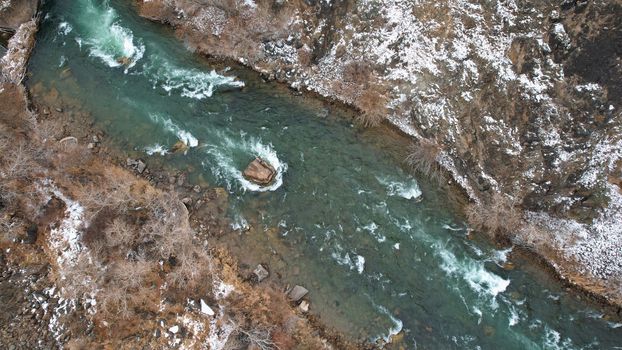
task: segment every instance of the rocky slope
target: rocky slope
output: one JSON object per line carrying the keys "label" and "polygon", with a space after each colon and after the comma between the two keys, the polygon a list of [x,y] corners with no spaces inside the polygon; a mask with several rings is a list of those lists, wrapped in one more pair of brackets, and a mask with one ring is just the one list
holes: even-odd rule
{"label": "rocky slope", "polygon": [[[622,91],[619,82],[622,77],[622,2],[600,0],[530,1],[428,0],[262,0],[142,0],[137,2],[142,16],[171,24],[190,48],[211,56],[234,59],[276,80],[352,105],[360,111],[360,121],[372,125],[385,118],[415,139],[415,155],[432,158],[464,191],[480,212],[504,219],[499,199],[511,209],[520,208],[520,219],[505,223],[507,237],[543,255],[566,279],[622,305],[622,222],[622,133]],[[478,226],[495,231],[501,223],[480,222]]]}

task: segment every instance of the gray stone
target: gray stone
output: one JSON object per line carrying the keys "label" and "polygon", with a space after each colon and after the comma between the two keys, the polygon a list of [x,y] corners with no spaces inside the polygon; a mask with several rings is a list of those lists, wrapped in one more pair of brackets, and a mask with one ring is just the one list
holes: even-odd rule
{"label": "gray stone", "polygon": [[310,305],[308,301],[304,300],[300,303],[299,308],[303,313],[307,313],[309,310]]}
{"label": "gray stone", "polygon": [[181,200],[184,205],[189,206],[192,204],[192,199],[190,197],[186,197]]}
{"label": "gray stone", "polygon": [[201,191],[201,187],[198,185],[196,185],[193,187],[193,191],[197,193],[200,193]]}
{"label": "gray stone", "polygon": [[303,298],[309,291],[305,288],[301,286],[297,285],[288,293],[288,298],[292,301],[296,302]]}
{"label": "gray stone", "polygon": [[258,264],[256,268],[254,269],[253,273],[256,277],[258,282],[261,282],[269,276],[269,272],[268,271],[263,265],[259,264]]}
{"label": "gray stone", "polygon": [[142,174],[145,170],[147,166],[146,165],[142,160],[138,160],[136,163],[136,169],[138,172],[138,173]]}

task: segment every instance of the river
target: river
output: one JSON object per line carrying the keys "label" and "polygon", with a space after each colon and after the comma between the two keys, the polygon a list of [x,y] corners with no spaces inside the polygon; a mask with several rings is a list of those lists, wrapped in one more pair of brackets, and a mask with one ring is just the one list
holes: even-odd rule
{"label": "river", "polygon": [[[407,349],[606,349],[622,344],[622,324],[611,321],[594,306],[566,290],[534,264],[515,256],[512,269],[506,263],[512,249],[499,249],[471,234],[437,183],[414,177],[403,164],[408,142],[387,128],[365,129],[352,123],[348,112],[325,102],[297,96],[279,84],[263,82],[256,73],[237,67],[212,67],[206,60],[188,51],[169,29],[140,18],[128,1],[75,0],[49,2],[44,8],[44,17],[29,68],[28,85],[57,90],[63,101],[79,101],[80,109],[87,110],[118,147],[140,153],[145,160],[162,162],[189,172],[189,180],[226,188],[229,193],[229,215],[234,231],[225,240],[230,249],[246,264],[265,263],[284,283],[305,285],[310,291],[311,310],[328,325],[353,338],[374,341],[392,338]],[[268,187],[257,186],[243,179],[241,171],[257,155],[274,165],[278,172],[277,181]],[[166,151],[180,139],[190,147],[186,154]]]}

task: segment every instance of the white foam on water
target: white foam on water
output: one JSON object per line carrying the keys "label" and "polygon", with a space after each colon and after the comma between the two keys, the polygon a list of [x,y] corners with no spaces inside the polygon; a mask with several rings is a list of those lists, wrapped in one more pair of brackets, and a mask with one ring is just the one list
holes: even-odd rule
{"label": "white foam on water", "polygon": [[[126,74],[144,55],[145,51],[145,47],[140,39],[135,39],[131,30],[121,25],[119,18],[115,10],[110,7],[106,1],[101,8],[89,1],[86,6],[86,12],[90,15],[82,17],[89,21],[82,23],[88,33],[81,33],[87,35],[81,40],[89,47],[89,55],[98,59],[108,66],[114,68],[124,66]],[[126,65],[118,61],[125,58],[129,63]]]}
{"label": "white foam on water", "polygon": [[219,74],[214,70],[208,72],[197,69],[189,69],[177,67],[163,58],[153,57],[152,62],[146,67],[145,67],[150,80],[154,85],[159,87],[168,92],[178,92],[181,96],[196,99],[204,99],[212,96],[215,89],[219,86],[223,86],[235,88],[240,88],[245,86],[244,82],[239,80],[234,76],[226,76]]}
{"label": "white foam on water", "polygon": [[510,314],[508,322],[510,327],[515,326],[520,320],[519,314],[518,313],[514,307],[510,306],[509,310],[510,312]]}
{"label": "white foam on water", "polygon": [[417,182],[415,179],[409,179],[404,181],[400,181],[393,179],[389,177],[377,177],[376,178],[381,184],[385,186],[387,190],[387,194],[390,196],[397,196],[402,197],[408,199],[414,199],[419,198],[422,194]]}
{"label": "white foam on water", "polygon": [[393,326],[389,328],[386,334],[382,334],[372,338],[372,342],[376,342],[381,339],[386,343],[391,343],[393,337],[401,332],[403,328],[403,322],[399,319],[394,316],[387,308],[381,305],[378,305],[372,301],[373,306],[381,313],[389,317],[389,318],[393,324]]}
{"label": "white foam on water", "polygon": [[[482,323],[481,322],[483,318],[483,312],[479,308],[474,306],[472,309],[473,313],[478,316],[478,320],[477,323],[478,325]],[[466,302],[464,299],[463,301],[465,304],[466,306]]]}
{"label": "white foam on water", "polygon": [[[340,251],[331,253],[331,257],[340,265],[348,267],[351,270],[357,271],[360,275],[363,273],[365,266],[365,259],[362,255],[354,254],[351,256],[349,252],[344,254]],[[338,245],[337,248],[341,248]]]}
{"label": "white foam on water", "polygon": [[378,228],[379,228],[377,224],[374,222],[372,222],[362,227],[362,229],[367,231],[380,243],[382,243],[386,241],[386,236],[383,235],[377,232]]}
{"label": "white foam on water", "polygon": [[156,144],[149,146],[145,147],[144,151],[149,155],[152,156],[150,155],[158,154],[163,156],[169,153],[166,147],[163,146],[157,143]]}
{"label": "white foam on water", "polygon": [[444,248],[440,243],[434,244],[436,252],[442,261],[440,268],[450,276],[458,277],[467,282],[468,286],[480,296],[486,298],[492,298],[493,304],[490,306],[496,307],[495,297],[500,293],[504,292],[510,283],[510,280],[507,280],[487,270],[484,265],[485,262],[468,259],[461,261],[450,251]]}
{"label": "white foam on water", "polygon": [[[241,140],[236,141],[220,132],[217,137],[219,144],[211,144],[204,147],[205,151],[213,158],[203,162],[203,166],[209,166],[215,177],[219,178],[227,184],[228,189],[231,189],[231,181],[237,182],[243,190],[257,192],[276,191],[283,183],[283,178],[284,174],[287,170],[288,165],[279,159],[278,155],[271,144],[263,144],[260,139],[252,138],[246,138],[241,134]],[[270,185],[264,186],[256,184],[246,179],[243,175],[243,169],[239,169],[234,160],[235,153],[247,156],[250,160],[254,157],[258,157],[265,161],[275,169],[276,173],[275,178]]]}
{"label": "white foam on water", "polygon": [[64,21],[60,23],[58,27],[58,33],[61,35],[65,36],[69,34],[73,29],[73,27],[67,22]]}
{"label": "white foam on water", "polygon": [[493,251],[492,256],[492,260],[500,266],[504,265],[507,262],[508,256],[512,251],[512,247],[509,248],[501,250],[497,250]]}
{"label": "white foam on water", "polygon": [[199,143],[197,138],[192,135],[189,131],[183,129],[176,124],[168,117],[155,113],[151,113],[153,114],[149,114],[150,119],[155,123],[160,125],[164,127],[168,131],[176,135],[180,141],[189,147],[196,147]]}
{"label": "white foam on water", "polygon": [[365,264],[365,259],[364,257],[360,255],[356,255],[355,259],[354,260],[357,271],[360,274],[362,274],[364,270]]}
{"label": "white foam on water", "polygon": [[608,326],[613,329],[616,329],[622,327],[622,323],[611,322],[607,322]]}
{"label": "white foam on water", "polygon": [[545,325],[545,332],[543,342],[543,349],[559,350],[572,349],[574,348],[571,340],[567,338],[568,339],[562,339],[561,334],[557,331]]}
{"label": "white foam on water", "polygon": [[233,220],[230,225],[233,230],[238,230],[243,231],[248,230],[250,226],[249,226],[248,222],[242,215],[238,214],[235,214]]}

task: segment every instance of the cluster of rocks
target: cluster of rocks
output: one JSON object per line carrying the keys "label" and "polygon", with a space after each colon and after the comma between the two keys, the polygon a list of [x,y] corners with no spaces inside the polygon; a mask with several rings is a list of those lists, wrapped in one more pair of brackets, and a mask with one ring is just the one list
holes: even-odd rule
{"label": "cluster of rocks", "polygon": [[143,174],[147,168],[147,167],[146,163],[142,160],[141,159],[137,159],[127,158],[126,163],[127,167],[134,169],[138,174]]}
{"label": "cluster of rocks", "polygon": [[[288,299],[294,304],[298,304],[298,308],[301,312],[305,313],[309,311],[310,304],[308,300],[302,299],[310,292],[305,287],[298,285],[293,286],[295,287],[285,289],[285,293]],[[252,279],[258,283],[263,281],[269,277],[269,271],[262,264],[258,264],[253,271],[252,275]]]}

